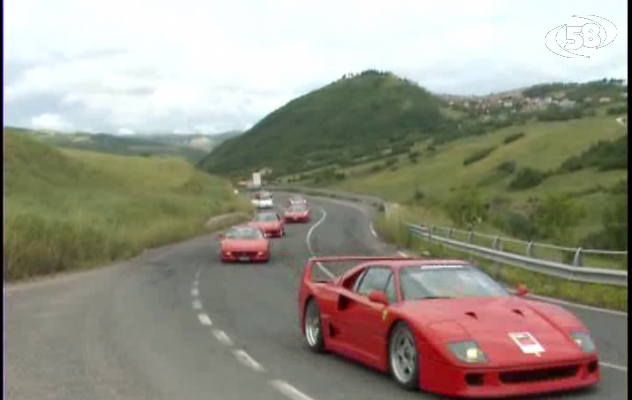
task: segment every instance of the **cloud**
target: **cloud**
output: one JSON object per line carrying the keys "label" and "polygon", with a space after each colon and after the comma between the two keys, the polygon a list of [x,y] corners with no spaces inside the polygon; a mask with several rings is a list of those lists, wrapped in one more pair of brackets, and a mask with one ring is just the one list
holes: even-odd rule
{"label": "cloud", "polygon": [[45,113],[36,116],[32,118],[30,122],[30,126],[34,129],[50,130],[59,131],[68,131],[74,128],[73,126],[61,116],[56,114],[49,113]]}
{"label": "cloud", "polygon": [[[627,4],[626,0],[595,1],[491,0],[443,0],[432,5],[416,0],[396,0],[380,5],[358,0],[306,2],[286,0],[184,0],[169,2],[112,0],[103,4],[76,0],[6,0],[5,94],[7,123],[27,124],[36,116],[49,112],[62,115],[67,123],[95,130],[116,132],[122,126],[138,132],[200,131],[217,132],[248,127],[289,100],[335,80],[344,74],[373,68],[390,71],[416,81],[432,91],[469,94],[483,94],[553,80],[588,80],[606,76],[627,77]],[[557,25],[578,23],[571,15],[590,13],[609,18],[618,28],[617,38],[609,47],[591,52],[591,60],[564,59],[549,52],[544,45],[544,34]],[[63,16],[64,24],[50,16]]]}

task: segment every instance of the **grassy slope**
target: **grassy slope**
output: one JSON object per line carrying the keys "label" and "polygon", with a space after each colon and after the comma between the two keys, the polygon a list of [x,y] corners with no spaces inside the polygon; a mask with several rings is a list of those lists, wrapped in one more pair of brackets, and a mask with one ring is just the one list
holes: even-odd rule
{"label": "grassy slope", "polygon": [[233,193],[233,188],[224,180],[196,171],[191,165],[180,159],[128,157],[52,148],[26,137],[4,132],[5,209],[4,228],[6,233],[4,243],[3,278],[8,279],[26,278],[30,276],[86,267],[134,255],[145,248],[164,244],[200,233],[204,228],[204,222],[213,215],[248,209]]}
{"label": "grassy slope", "polygon": [[[600,116],[565,122],[532,123],[522,126],[513,126],[483,136],[457,140],[439,148],[433,156],[423,152],[416,166],[402,156],[398,170],[369,174],[361,174],[370,166],[358,167],[348,171],[349,178],[332,186],[339,189],[383,196],[397,202],[405,202],[411,200],[415,188],[420,188],[433,203],[442,202],[456,190],[469,186],[478,186],[482,179],[494,174],[493,169],[504,161],[516,160],[518,166],[546,170],[558,168],[570,155],[579,154],[599,140],[612,140],[625,135],[626,130],[617,124],[612,117]],[[541,196],[549,192],[575,192],[592,188],[597,184],[609,187],[628,174],[625,170],[604,172],[593,170],[583,170],[578,172],[551,177],[535,188],[517,192],[508,191],[507,186],[515,174],[482,187],[488,197],[499,194],[507,195],[517,203],[525,202],[530,196]],[[604,193],[596,193],[577,198],[586,206],[588,216],[577,235],[581,236],[600,227]],[[463,167],[463,160],[477,150],[493,146],[501,146],[483,160]],[[525,132],[526,136],[513,143],[503,145],[503,139],[514,132]],[[446,219],[438,213],[435,223],[446,224]],[[431,213],[426,213],[428,218],[433,218]]]}

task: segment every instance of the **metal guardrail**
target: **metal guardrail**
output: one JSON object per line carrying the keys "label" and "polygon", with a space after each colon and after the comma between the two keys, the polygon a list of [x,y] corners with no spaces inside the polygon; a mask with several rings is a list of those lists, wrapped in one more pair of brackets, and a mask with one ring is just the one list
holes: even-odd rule
{"label": "metal guardrail", "polygon": [[[611,251],[576,248],[522,241],[514,239],[438,226],[428,227],[405,222],[409,231],[413,236],[423,240],[434,241],[454,250],[481,257],[494,262],[528,270],[550,276],[581,282],[612,285],[628,287],[628,272],[623,270],[587,267],[582,265],[583,254],[604,256],[613,255],[624,256],[627,260],[627,251]],[[338,198],[371,205],[381,210],[388,210],[388,203],[379,197],[349,193],[325,189],[284,186],[265,186],[266,190],[271,190],[293,192],[309,195],[317,195]],[[541,259],[534,257],[534,249],[539,248],[573,252],[573,264]],[[525,246],[525,255],[505,251],[501,248],[503,243],[511,243]],[[492,246],[488,247],[477,245],[473,243],[476,237],[486,238],[492,240]],[[456,240],[452,237],[455,233],[466,234],[467,242]],[[447,232],[447,236],[441,236],[437,231]]]}
{"label": "metal guardrail", "polygon": [[612,285],[628,287],[628,271],[573,266],[547,260],[543,260],[485,247],[459,241],[432,234],[432,228],[406,223],[407,228],[413,236],[421,239],[439,243],[449,248],[484,258],[491,261],[524,269],[543,274],[573,281]]}

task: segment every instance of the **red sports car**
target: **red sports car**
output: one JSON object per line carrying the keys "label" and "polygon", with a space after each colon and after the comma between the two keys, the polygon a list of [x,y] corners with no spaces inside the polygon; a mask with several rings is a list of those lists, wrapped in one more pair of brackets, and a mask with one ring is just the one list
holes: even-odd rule
{"label": "red sports car", "polygon": [[308,206],[303,204],[294,204],[289,206],[284,213],[284,218],[285,222],[289,223],[294,222],[310,222],[310,210]]}
{"label": "red sports car", "polygon": [[255,215],[255,216],[249,225],[261,229],[265,233],[266,237],[280,237],[285,236],[285,226],[284,221],[277,213],[273,211],[267,212],[261,212]]}
{"label": "red sports car", "polygon": [[[299,293],[300,325],[309,347],[316,352],[326,350],[337,353],[392,375],[399,384],[409,390],[417,388],[442,395],[461,397],[504,397],[570,390],[592,386],[600,381],[599,359],[596,348],[585,325],[563,308],[549,304],[525,299],[526,287],[514,295],[477,268],[463,261],[367,257],[327,257],[310,259],[305,269]],[[331,281],[319,282],[312,278],[312,268],[327,269],[326,262],[351,262],[356,266]]]}
{"label": "red sports car", "polygon": [[257,261],[268,262],[270,255],[270,242],[262,231],[258,228],[247,226],[237,226],[231,228],[224,233],[219,233],[221,258],[222,262],[241,261]]}

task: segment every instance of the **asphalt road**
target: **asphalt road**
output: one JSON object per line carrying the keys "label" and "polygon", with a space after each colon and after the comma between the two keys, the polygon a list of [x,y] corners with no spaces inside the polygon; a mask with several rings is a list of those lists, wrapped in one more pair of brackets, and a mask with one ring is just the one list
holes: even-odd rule
{"label": "asphalt road", "polygon": [[[429,394],[403,392],[386,376],[332,355],[314,355],[304,346],[297,322],[297,289],[303,266],[311,255],[349,255],[396,254],[396,250],[380,243],[372,233],[367,213],[355,205],[315,198],[310,200],[314,218],[310,224],[287,225],[287,236],[273,241],[273,258],[269,264],[248,265],[244,264],[226,265],[219,264],[217,241],[213,235],[150,251],[133,260],[103,269],[5,288],[4,300],[5,388],[6,398],[13,400],[50,399],[131,399],[138,400],[249,399],[337,400],[342,399],[435,399]],[[602,383],[595,389],[572,394],[538,397],[542,399],[627,399],[627,316],[568,306],[590,327],[602,354]],[[286,200],[278,194],[277,202]]]}

